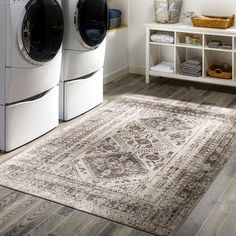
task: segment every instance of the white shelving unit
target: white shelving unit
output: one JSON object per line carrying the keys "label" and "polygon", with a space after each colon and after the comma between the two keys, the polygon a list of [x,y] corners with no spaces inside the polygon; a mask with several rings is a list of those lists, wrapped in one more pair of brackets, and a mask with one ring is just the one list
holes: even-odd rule
{"label": "white shelving unit", "polygon": [[[177,79],[224,85],[232,86],[236,86],[236,68],[235,64],[236,60],[236,27],[232,27],[228,29],[218,29],[195,27],[181,23],[175,24],[164,24],[151,23],[145,24],[146,30],[146,83],[150,83],[150,76],[159,77],[165,77]],[[185,61],[196,56],[202,58],[202,76],[197,77],[181,75],[179,71],[181,63],[185,62]],[[206,72],[208,67],[215,64],[220,64],[227,63],[232,66],[232,79],[228,80],[209,77]],[[151,42],[151,35],[159,31],[166,31],[171,32],[174,36],[174,44]],[[174,73],[165,73],[151,70],[152,65],[153,66],[163,61],[169,61],[174,63]],[[219,40],[226,44],[232,44],[232,50],[222,49],[208,48],[208,43],[213,40]],[[200,45],[185,44],[185,34],[190,34],[197,36],[202,40]]]}

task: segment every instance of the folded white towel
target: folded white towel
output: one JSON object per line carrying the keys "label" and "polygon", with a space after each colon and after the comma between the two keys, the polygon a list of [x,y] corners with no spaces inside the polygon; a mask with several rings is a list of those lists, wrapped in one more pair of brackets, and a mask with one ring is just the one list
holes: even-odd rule
{"label": "folded white towel", "polygon": [[170,34],[172,33],[166,32],[162,32],[164,33],[156,33],[151,35],[151,41],[159,43],[174,43],[174,35]]}
{"label": "folded white towel", "polygon": [[175,63],[171,62],[164,61],[160,63],[151,67],[151,70],[154,71],[161,72],[170,73],[174,73],[174,64]]}

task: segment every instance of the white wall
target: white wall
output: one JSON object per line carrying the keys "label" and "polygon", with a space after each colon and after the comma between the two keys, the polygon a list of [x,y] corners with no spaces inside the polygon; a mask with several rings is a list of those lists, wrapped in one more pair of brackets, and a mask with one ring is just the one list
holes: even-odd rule
{"label": "white wall", "polygon": [[126,28],[117,30],[109,32],[108,31],[107,38],[106,49],[104,67],[104,83],[110,82],[111,80],[116,79],[116,78],[128,73],[128,30],[129,29]]}
{"label": "white wall", "polygon": [[[132,71],[130,72],[139,70],[145,67],[145,29],[143,25],[144,24],[154,20],[153,0],[126,0],[130,2],[129,3],[129,37],[128,35],[129,41],[129,65]],[[217,15],[229,15],[236,14],[236,0],[184,0],[183,8],[183,12],[192,11],[202,14]]]}
{"label": "white wall", "polygon": [[189,11],[193,11],[197,13],[203,14],[216,15],[231,15],[236,13],[236,1],[234,0],[184,0],[183,10],[184,12]]}
{"label": "white wall", "polygon": [[[123,75],[127,73],[128,73],[128,31],[127,27],[122,29],[116,30],[109,32],[108,31],[107,37],[106,50],[104,68],[104,83],[106,83]],[[109,8],[113,8],[118,9],[122,11],[122,25],[128,25],[128,1],[130,0],[108,0],[107,2]]]}
{"label": "white wall", "polygon": [[153,21],[154,17],[153,2],[153,0],[129,0],[129,26],[128,35],[129,43],[128,41],[129,55],[129,65],[131,68],[131,73],[132,71],[132,67],[136,68],[136,67],[140,68],[145,66],[145,28],[143,24],[148,22]]}

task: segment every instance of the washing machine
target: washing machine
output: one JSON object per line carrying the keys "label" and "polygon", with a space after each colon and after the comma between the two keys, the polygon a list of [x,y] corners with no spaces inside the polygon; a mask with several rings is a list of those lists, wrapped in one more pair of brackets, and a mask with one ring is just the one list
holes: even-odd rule
{"label": "washing machine", "polygon": [[63,59],[60,82],[60,119],[66,121],[78,116],[88,111],[98,105],[103,101],[103,70],[105,54],[106,37],[108,26],[108,10],[106,0],[63,0],[62,4],[65,21],[65,35],[63,45]]}
{"label": "washing machine", "polygon": [[59,91],[58,87],[60,75],[62,55],[62,44],[64,29],[64,20],[60,0],[1,0],[0,5],[0,29],[1,33],[0,42],[0,150],[9,151],[25,144],[40,136],[54,128],[58,125],[58,119],[59,109],[58,105]]}

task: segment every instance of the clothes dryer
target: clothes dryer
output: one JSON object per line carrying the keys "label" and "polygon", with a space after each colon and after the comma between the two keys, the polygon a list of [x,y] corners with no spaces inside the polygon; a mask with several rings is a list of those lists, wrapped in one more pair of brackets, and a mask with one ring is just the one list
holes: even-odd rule
{"label": "clothes dryer", "polygon": [[34,139],[56,127],[58,123],[58,86],[60,74],[62,52],[61,47],[64,29],[64,23],[60,0],[2,0],[0,3],[0,27],[3,37],[0,37],[0,138],[0,150],[9,151],[18,147]]}
{"label": "clothes dryer", "polygon": [[106,37],[108,26],[108,10],[106,0],[63,0],[62,3],[65,20],[65,36],[63,46],[63,60],[60,83],[60,120],[69,120],[86,112],[101,103],[103,99],[103,69],[105,54]]}

